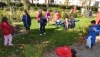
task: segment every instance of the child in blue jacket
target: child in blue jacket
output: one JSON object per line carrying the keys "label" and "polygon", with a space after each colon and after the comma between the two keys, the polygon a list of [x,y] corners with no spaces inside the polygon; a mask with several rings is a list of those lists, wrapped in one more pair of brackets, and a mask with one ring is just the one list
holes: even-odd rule
{"label": "child in blue jacket", "polygon": [[46,24],[47,26],[47,21],[45,17],[43,15],[40,19],[40,35],[45,34],[46,34],[45,29]]}
{"label": "child in blue jacket", "polygon": [[76,19],[72,16],[71,15],[71,20],[69,21],[70,23],[70,28],[75,28],[75,22],[78,22],[80,20],[74,20]]}
{"label": "child in blue jacket", "polygon": [[31,18],[27,11],[25,9],[22,19],[24,26],[26,29],[26,33],[28,34],[30,30],[31,22]]}
{"label": "child in blue jacket", "polygon": [[90,38],[88,37],[91,36],[91,46],[92,48],[95,43],[96,37],[99,32],[100,32],[100,28],[97,24],[96,26],[96,22],[97,21],[93,20],[91,21],[91,25],[89,29],[89,33],[86,37],[86,39]]}

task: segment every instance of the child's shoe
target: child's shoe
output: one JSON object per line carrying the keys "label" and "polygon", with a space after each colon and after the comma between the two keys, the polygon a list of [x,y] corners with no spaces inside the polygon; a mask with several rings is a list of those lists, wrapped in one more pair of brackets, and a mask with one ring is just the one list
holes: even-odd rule
{"label": "child's shoe", "polygon": [[39,35],[42,36],[42,34]]}
{"label": "child's shoe", "polygon": [[44,34],[46,34],[45,31]]}
{"label": "child's shoe", "polygon": [[13,46],[13,44],[8,44],[8,46]]}

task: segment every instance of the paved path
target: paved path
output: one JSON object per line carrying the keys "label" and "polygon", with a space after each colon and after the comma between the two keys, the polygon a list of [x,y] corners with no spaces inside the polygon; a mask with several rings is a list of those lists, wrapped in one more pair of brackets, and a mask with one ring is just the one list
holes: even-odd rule
{"label": "paved path", "polygon": [[[100,36],[97,36],[96,39],[96,43],[92,49],[89,49],[85,48],[85,43],[80,44],[80,45],[76,43],[71,46],[70,47],[74,49],[76,49],[77,53],[77,57],[100,57]],[[55,51],[50,51],[52,52],[48,52],[44,53],[45,54],[41,57],[57,57],[57,54],[56,56]]]}

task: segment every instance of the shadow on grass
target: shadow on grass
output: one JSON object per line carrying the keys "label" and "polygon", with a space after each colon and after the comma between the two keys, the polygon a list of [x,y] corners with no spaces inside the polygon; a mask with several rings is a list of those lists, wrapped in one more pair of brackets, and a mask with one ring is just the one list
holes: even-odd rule
{"label": "shadow on grass", "polygon": [[[13,38],[13,42],[14,46],[12,47],[3,47],[3,41],[0,42],[0,46],[1,44],[0,49],[0,57],[7,56],[9,57],[11,54],[15,54],[17,56],[21,57],[25,57],[29,56],[30,53],[30,56],[34,56],[35,57],[36,53],[37,55],[41,55],[42,54],[44,50],[50,50],[56,48],[57,46],[70,45],[74,43],[78,38],[77,35],[78,37],[79,32],[71,30],[66,31],[62,30],[62,28],[57,29],[55,28],[48,28],[47,30],[46,28],[46,33],[48,34],[40,36],[39,34],[39,30],[37,29],[35,29],[31,30],[30,34],[22,34],[17,36]],[[42,52],[37,52],[40,51]]]}

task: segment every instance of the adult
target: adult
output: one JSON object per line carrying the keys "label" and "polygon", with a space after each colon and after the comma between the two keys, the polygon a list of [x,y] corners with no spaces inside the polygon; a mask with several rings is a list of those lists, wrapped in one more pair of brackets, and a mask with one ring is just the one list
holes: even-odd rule
{"label": "adult", "polygon": [[73,8],[73,13],[76,14],[77,7],[75,5]]}
{"label": "adult", "polygon": [[81,8],[81,15],[84,16],[84,14],[85,8]]}
{"label": "adult", "polygon": [[90,8],[88,11],[88,17],[90,18],[92,15],[92,10]]}
{"label": "adult", "polygon": [[96,24],[98,24],[99,26],[100,22],[100,8],[98,8],[98,13],[96,17]]}
{"label": "adult", "polygon": [[30,31],[31,22],[31,18],[27,11],[25,9],[24,12],[22,19],[24,26],[26,29],[26,33],[27,35]]}

